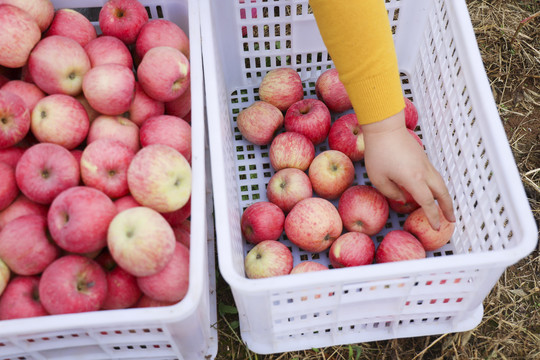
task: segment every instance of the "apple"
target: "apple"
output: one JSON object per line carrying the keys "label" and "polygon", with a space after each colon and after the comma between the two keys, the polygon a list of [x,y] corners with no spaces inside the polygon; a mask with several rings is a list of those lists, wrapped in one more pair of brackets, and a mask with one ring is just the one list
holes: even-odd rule
{"label": "apple", "polygon": [[113,258],[120,267],[136,277],[153,275],[164,269],[173,256],[176,242],[172,228],[158,212],[147,207],[141,206],[128,209],[118,213],[109,225],[107,239],[108,248]]}
{"label": "apple", "polygon": [[18,196],[19,192],[15,176],[15,168],[6,163],[0,162],[0,179],[2,179],[0,182],[0,211],[6,209],[15,199]]}
{"label": "apple", "polygon": [[144,24],[136,40],[135,46],[136,54],[141,58],[143,58],[147,51],[153,47],[166,46],[178,49],[180,51],[188,58],[190,53],[189,40],[184,31],[176,24],[171,21],[164,19],[154,19],[156,20],[151,20]]}
{"label": "apple", "polygon": [[286,168],[296,168],[306,172],[315,156],[315,148],[311,140],[304,135],[296,132],[290,132],[286,131],[281,133],[274,137],[270,145],[269,154],[269,158],[273,169],[277,171]]}
{"label": "apple", "polygon": [[48,94],[54,94],[58,93],[75,96],[81,93],[82,88],[83,76],[91,69],[91,63],[83,47],[76,41],[67,37],[56,35],[52,35],[41,40],[35,47],[30,54],[28,61],[29,72],[34,83],[43,91]]}
{"label": "apple", "polygon": [[330,149],[340,151],[347,155],[353,162],[361,161],[364,157],[365,146],[363,133],[361,125],[359,124],[355,114],[348,114],[338,118],[331,126],[328,136],[328,144]]}
{"label": "apple", "polygon": [[183,299],[188,291],[189,285],[189,275],[190,253],[189,249],[181,243],[176,242],[173,256],[164,269],[153,275],[137,277],[137,283],[142,292],[149,297],[158,301],[171,302],[177,302]]}
{"label": "apple", "polygon": [[107,280],[105,272],[100,265],[93,260],[80,255],[65,255],[56,260],[45,269],[41,276],[39,284],[39,295],[41,302],[49,314],[59,314],[76,313],[92,311],[96,311],[100,309],[107,295]]}
{"label": "apple", "polygon": [[135,88],[135,77],[131,68],[117,64],[109,63],[95,66],[85,74],[83,80],[82,87],[84,95],[91,107],[100,113],[106,115],[120,115],[129,111],[134,94]]}
{"label": "apple", "polygon": [[315,99],[306,99],[293,103],[288,109],[284,118],[284,126],[287,131],[297,132],[306,136],[316,145],[320,144],[326,140],[331,127],[331,117],[330,112],[326,106],[322,101]]}
{"label": "apple", "polygon": [[24,195],[33,201],[42,204],[50,204],[56,196],[66,189],[78,185],[80,178],[80,173],[79,166],[74,156],[65,148],[57,144],[45,143],[39,143],[27,149],[17,164],[15,172],[18,187]]}
{"label": "apple", "polygon": [[91,106],[87,100],[84,96],[85,95],[81,93],[75,97],[81,104],[85,109],[87,113],[89,120],[91,124],[97,117],[101,115],[101,114],[91,107]]}
{"label": "apple", "polygon": [[72,253],[83,254],[97,251],[105,247],[107,243],[107,236],[108,226],[117,213],[116,207],[111,199],[101,191],[87,186],[75,186],[64,191],[57,196],[53,201],[50,206],[47,218],[49,231],[53,240],[63,249]]}
{"label": "apple", "polygon": [[143,294],[139,300],[135,305],[134,307],[137,308],[159,307],[167,306],[171,306],[177,303],[173,302],[169,302],[159,301],[151,298]]}
{"label": "apple", "polygon": [[317,271],[326,270],[330,269],[325,265],[317,262],[311,261],[307,261],[307,260],[301,262],[295,266],[293,268],[290,273],[291,274],[296,274],[310,272]]}
{"label": "apple", "polygon": [[135,84],[135,91],[134,96],[129,109],[129,119],[134,123],[140,127],[148,118],[165,114],[165,105],[163,102],[155,100],[148,96],[144,91],[138,81]]}
{"label": "apple", "polygon": [[418,208],[408,215],[403,226],[403,230],[407,231],[414,235],[419,240],[426,251],[433,251],[438,249],[449,242],[455,230],[455,224],[447,220],[438,205],[437,206],[439,212],[440,226],[439,230],[434,230],[431,226],[426,216],[423,208]]}
{"label": "apple", "polygon": [[334,67],[325,71],[318,77],[315,85],[315,89],[318,99],[324,102],[330,111],[340,113],[352,109],[352,105],[344,85],[340,80],[338,72]]}
{"label": "apple", "polygon": [[157,144],[153,144],[145,147],[138,151],[132,160],[128,170],[128,186],[131,194],[141,205],[149,207],[159,212],[172,212],[178,210],[186,204],[191,195],[191,185],[192,177],[191,166],[184,156],[176,150],[167,145]]}
{"label": "apple", "polygon": [[11,276],[11,274],[10,270],[4,261],[0,258],[0,298],[10,280]]}
{"label": "apple", "polygon": [[321,197],[330,200],[339,198],[344,191],[352,185],[355,177],[355,170],[354,165],[350,158],[342,152],[335,150],[325,150],[316,156],[311,163],[308,170],[308,175],[312,185],[313,191]]}
{"label": "apple", "polygon": [[182,95],[187,90],[190,85],[190,63],[187,57],[181,52],[175,48],[163,46],[148,49],[137,69],[138,80],[146,94],[157,101],[168,102],[176,99]]}
{"label": "apple", "polygon": [[421,243],[413,235],[406,231],[402,230],[393,230],[386,234],[376,250],[375,259],[375,263],[382,263],[408,260],[421,259],[426,257],[426,253]]}
{"label": "apple", "polygon": [[46,206],[32,201],[22,194],[19,194],[17,198],[6,208],[0,212],[0,231],[8,223],[13,220],[21,216],[34,214],[39,215],[46,217],[48,211],[48,207]]}
{"label": "apple", "polygon": [[423,143],[419,136],[414,132],[416,131],[407,128],[407,130],[419,144],[423,149]]}
{"label": "apple", "polygon": [[124,196],[119,198],[114,201],[118,213],[122,211],[126,210],[130,208],[142,206],[130,195],[126,195]]}
{"label": "apple", "polygon": [[176,99],[165,103],[164,108],[165,114],[179,117],[185,120],[190,124],[190,119],[189,115],[191,110],[191,87],[188,87],[181,96]]}
{"label": "apple", "polygon": [[47,311],[43,306],[40,300],[39,293],[40,276],[15,276],[8,284],[3,294],[0,298],[0,320],[18,319],[25,318],[29,318],[49,315]]}
{"label": "apple", "polygon": [[389,206],[385,196],[372,186],[366,185],[355,185],[345,190],[339,199],[338,208],[339,213],[343,222],[344,227],[349,231],[355,231],[364,233],[370,236],[377,234],[383,229],[387,221],[389,214]]}
{"label": "apple", "polygon": [[269,71],[266,73],[261,82],[258,88],[260,100],[267,102],[277,107],[280,111],[285,112],[294,103],[303,99],[304,93],[302,81],[299,74],[293,68],[278,68]]}
{"label": "apple", "polygon": [[177,210],[172,212],[161,212],[161,214],[173,228],[180,225],[191,216],[191,195],[190,197],[184,206]]}
{"label": "apple", "polygon": [[190,221],[188,220],[184,220],[182,224],[178,226],[174,226],[173,229],[175,236],[176,241],[182,244],[188,248],[189,250],[190,246],[190,242],[191,238],[190,233]]}
{"label": "apple", "polygon": [[18,68],[23,66],[28,60],[29,55],[34,47],[40,40],[41,36],[41,32],[38,25],[32,16],[25,11],[13,5],[0,3],[0,24],[2,24],[2,30],[0,33],[0,65],[10,68]]}
{"label": "apple", "polygon": [[54,17],[48,29],[44,35],[46,37],[56,35],[65,36],[71,38],[79,43],[83,48],[91,41],[97,38],[96,30],[90,21],[82,14],[72,9],[67,8],[63,8],[55,11]]}
{"label": "apple", "polygon": [[89,58],[92,67],[112,63],[122,65],[130,69],[133,68],[133,59],[127,46],[118,38],[111,36],[99,36],[83,46]]}
{"label": "apple", "polygon": [[413,130],[415,129],[418,123],[418,113],[416,108],[414,104],[411,100],[406,97],[404,97],[405,106],[404,110],[406,126],[408,129]]}
{"label": "apple", "polygon": [[404,188],[400,187],[402,192],[405,197],[405,202],[397,201],[387,197],[387,199],[390,209],[397,213],[402,214],[409,214],[420,207],[420,206],[414,199],[410,193]]}
{"label": "apple", "polygon": [[31,131],[38,141],[44,143],[52,143],[60,145],[69,150],[76,148],[86,139],[90,125],[88,115],[82,104],[72,96],[61,94],[53,94],[45,97],[38,101],[33,110],[31,116]]}
{"label": "apple", "polygon": [[0,73],[0,88],[4,86],[7,82],[11,81],[11,79],[7,77]]}
{"label": "apple", "polygon": [[159,115],[147,119],[141,127],[139,131],[141,146],[145,147],[154,144],[161,144],[170,146],[182,154],[188,162],[191,162],[191,150],[192,146],[191,139],[191,125],[179,117],[168,115]]}
{"label": "apple", "polygon": [[0,256],[8,266],[13,273],[20,275],[37,275],[43,272],[43,270],[59,256],[59,250],[53,242],[49,241],[47,229],[47,222],[46,218],[40,215],[26,215],[17,218],[6,224],[0,233]]}
{"label": "apple", "polygon": [[128,119],[122,116],[116,116],[100,115],[91,123],[87,138],[87,145],[99,139],[105,139],[116,140],[122,143],[131,149],[132,151],[137,152],[140,148],[139,131],[139,127],[134,123]]}
{"label": "apple", "polygon": [[295,204],[301,200],[311,197],[313,194],[311,182],[307,174],[303,171],[296,168],[284,168],[273,174],[267,185],[266,191],[268,200],[279,207],[284,213],[288,213],[293,208]]}
{"label": "apple", "polygon": [[76,160],[79,165],[79,171],[80,169],[80,161],[82,157],[83,150],[77,149],[73,149],[69,152],[74,156]]}
{"label": "apple", "polygon": [[240,225],[242,234],[247,242],[254,244],[257,244],[265,240],[277,240],[281,235],[283,231],[285,218],[284,212],[277,205],[267,201],[259,201],[248,206],[243,212],[241,216]]}
{"label": "apple", "polygon": [[20,158],[23,154],[25,150],[25,149],[20,147],[14,146],[3,149],[0,149],[0,162],[6,163],[15,169],[16,165]]}
{"label": "apple", "polygon": [[333,267],[337,268],[357,266],[372,264],[375,256],[375,246],[371,238],[367,235],[363,233],[353,231],[344,233],[332,243],[329,252],[329,259]]}
{"label": "apple", "polygon": [[19,96],[23,101],[30,112],[31,112],[38,101],[46,96],[46,94],[34,84],[20,80],[11,80],[2,87],[2,91],[7,91]]}
{"label": "apple", "polygon": [[27,134],[30,128],[30,112],[24,102],[19,96],[7,91],[0,90],[0,149],[6,149],[20,142]]}
{"label": "apple", "polygon": [[272,240],[264,240],[253,247],[246,255],[244,263],[246,276],[251,279],[256,279],[280,276],[289,274],[293,267],[293,257],[291,251],[285,245],[278,241]]}
{"label": "apple", "polygon": [[103,6],[99,14],[99,25],[104,35],[113,36],[118,38],[128,45],[134,44],[142,28],[148,21],[148,15],[144,6],[138,0],[108,0]]}
{"label": "apple", "polygon": [[104,302],[102,305],[102,309],[122,309],[129,308],[135,305],[140,298],[142,293],[138,286],[136,277],[130,274],[119,266],[114,260],[109,251],[106,249],[96,257],[95,261],[102,266],[105,271],[107,279],[107,294]]}
{"label": "apple", "polygon": [[114,140],[106,139],[99,139],[90,144],[83,150],[80,162],[81,177],[84,184],[97,189],[101,191],[111,198],[118,198],[127,195],[129,192],[127,181],[127,170],[135,154],[132,150],[122,143]]}
{"label": "apple", "polygon": [[276,132],[282,128],[284,119],[282,112],[276,107],[268,102],[260,101],[255,101],[254,103],[240,111],[236,119],[238,129],[244,138],[251,143],[258,145],[265,145],[270,144]]}
{"label": "apple", "polygon": [[329,248],[334,240],[338,238],[341,234],[343,229],[343,225],[337,209],[330,201],[322,198],[313,197],[299,201],[287,215],[285,219],[284,228],[287,238],[294,244],[305,251],[314,252],[320,252]]}
{"label": "apple", "polygon": [[54,7],[53,3],[49,0],[0,0],[0,4],[9,4],[17,7],[23,10],[31,16],[36,22],[41,32],[43,32],[48,28],[52,21],[54,16]]}

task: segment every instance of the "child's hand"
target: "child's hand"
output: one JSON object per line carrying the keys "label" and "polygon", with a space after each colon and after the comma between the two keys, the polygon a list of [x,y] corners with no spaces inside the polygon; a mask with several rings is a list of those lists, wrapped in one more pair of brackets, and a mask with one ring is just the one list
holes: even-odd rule
{"label": "child's hand", "polygon": [[399,113],[382,121],[362,126],[365,143],[365,152],[364,156],[367,173],[372,184],[387,197],[399,201],[404,201],[405,197],[399,187],[403,187],[411,194],[418,204],[422,206],[431,225],[434,229],[439,230],[440,222],[436,199],[447,221],[455,222],[452,201],[445,184],[441,176],[429,161],[424,151],[406,129],[403,110]]}

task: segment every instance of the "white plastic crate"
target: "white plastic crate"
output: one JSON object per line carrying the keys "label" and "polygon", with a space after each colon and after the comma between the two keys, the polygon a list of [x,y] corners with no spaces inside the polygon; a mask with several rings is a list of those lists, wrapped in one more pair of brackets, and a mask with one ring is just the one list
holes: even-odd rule
{"label": "white plastic crate", "polygon": [[[208,152],[205,143],[205,119],[199,12],[198,2],[191,0],[140,0],[150,13],[150,19],[163,18],[173,21],[183,29],[190,39],[191,88],[192,94],[192,191],[190,265],[189,289],[184,299],[171,307],[139,308],[59,315],[14,320],[0,321],[0,358],[4,360],[81,359],[93,360],[108,359],[139,359],[186,360],[213,359],[217,353],[217,345],[214,248],[214,227],[212,214],[211,181],[206,165]],[[56,8],[73,8],[86,15],[98,29],[99,10],[107,0],[52,0]]]}
{"label": "white plastic crate", "polygon": [[[317,77],[332,64],[306,0],[202,0],[201,5],[201,21],[208,124],[213,182],[219,269],[232,290],[239,314],[241,336],[251,350],[260,353],[273,353],[342,344],[463,331],[475,328],[483,316],[483,301],[506,268],[531,253],[537,241],[537,229],[489,86],[464,0],[385,0],[397,50],[404,95],[413,100],[419,111],[419,129],[429,158],[442,175],[453,197],[457,220],[455,233],[450,243],[421,260],[365,266],[255,280],[246,278],[243,263],[250,246],[242,239],[239,222],[243,210],[254,202],[266,200],[266,185],[274,172],[268,158],[269,146],[254,146],[243,138],[235,124],[236,115],[258,98],[257,88],[266,72],[274,68],[288,66],[298,71],[304,83],[305,97],[316,98],[314,88]],[[303,260],[313,260],[329,265],[327,252],[312,254],[301,250],[282,237],[282,241],[292,250],[295,265]],[[391,212],[387,225],[374,239],[376,245],[389,230],[401,228],[406,216]],[[356,184],[370,184],[362,163],[356,165]],[[318,152],[328,148],[326,143],[317,147]]]}

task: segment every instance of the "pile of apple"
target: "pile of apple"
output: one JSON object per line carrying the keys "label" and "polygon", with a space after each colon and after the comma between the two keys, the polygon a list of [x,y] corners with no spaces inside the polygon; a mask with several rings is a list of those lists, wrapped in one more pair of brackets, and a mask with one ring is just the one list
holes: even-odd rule
{"label": "pile of apple", "polygon": [[[432,229],[423,210],[405,189],[407,203],[400,203],[387,198],[372,185],[354,185],[355,167],[364,157],[364,144],[362,131],[355,114],[350,112],[352,105],[335,69],[326,70],[318,78],[315,85],[317,99],[305,98],[301,78],[295,70],[288,68],[277,68],[268,72],[261,81],[259,88],[259,99],[239,113],[236,120],[238,128],[245,139],[256,145],[269,145],[269,160],[274,172],[267,185],[266,192],[268,201],[259,201],[247,207],[242,214],[240,224],[244,239],[253,246],[245,256],[245,272],[250,279],[329,269],[326,265],[311,261],[304,261],[294,266],[292,252],[278,239],[283,235],[301,250],[314,253],[328,251],[331,266],[337,268],[425,258],[426,252],[438,249],[450,241],[455,226],[444,219],[441,209],[441,228],[437,231]],[[403,228],[388,232],[377,247],[372,238],[381,232],[387,223],[390,210],[407,215]],[[414,133],[418,120],[418,111],[409,99],[405,98],[405,126],[422,147],[422,140]],[[316,154],[315,146],[328,142],[328,148]],[[332,123],[332,113],[338,118]]]}
{"label": "pile of apple", "polygon": [[99,15],[100,35],[85,15],[70,9],[55,9],[50,0],[0,0],[0,180],[0,320],[111,309],[171,305],[183,299],[188,289],[191,200],[191,108],[189,39],[179,26],[165,19],[150,20],[144,6],[136,0],[109,0],[103,6]]}

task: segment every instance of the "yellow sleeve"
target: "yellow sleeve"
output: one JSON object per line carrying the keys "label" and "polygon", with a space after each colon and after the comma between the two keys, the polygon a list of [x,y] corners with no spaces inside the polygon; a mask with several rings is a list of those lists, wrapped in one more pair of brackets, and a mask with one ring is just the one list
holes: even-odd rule
{"label": "yellow sleeve", "polygon": [[389,22],[384,0],[309,0],[311,5],[320,33],[348,94],[360,124],[367,124],[379,121],[396,114],[404,108],[404,103],[396,55]]}

